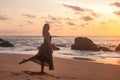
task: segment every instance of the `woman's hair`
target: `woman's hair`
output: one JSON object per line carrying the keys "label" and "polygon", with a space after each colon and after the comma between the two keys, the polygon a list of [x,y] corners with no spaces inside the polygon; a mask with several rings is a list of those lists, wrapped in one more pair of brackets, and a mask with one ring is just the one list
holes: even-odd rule
{"label": "woman's hair", "polygon": [[50,27],[48,23],[46,23],[45,25],[44,23],[43,31],[43,35],[47,32],[49,31]]}

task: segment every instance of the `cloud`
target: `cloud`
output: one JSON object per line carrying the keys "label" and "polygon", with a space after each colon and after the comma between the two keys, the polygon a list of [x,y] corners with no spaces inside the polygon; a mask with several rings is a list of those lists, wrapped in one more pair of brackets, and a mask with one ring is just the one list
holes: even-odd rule
{"label": "cloud", "polygon": [[82,25],[81,23],[79,27],[85,27],[89,26],[89,23],[82,23]]}
{"label": "cloud", "polygon": [[76,25],[72,22],[67,22],[68,25]]}
{"label": "cloud", "polygon": [[67,17],[68,18],[63,18],[66,20],[71,21],[73,19],[71,19]]}
{"label": "cloud", "polygon": [[60,17],[56,17],[49,15],[48,16],[49,21],[47,22],[54,24],[60,25],[64,22],[63,21],[67,23],[69,25],[75,25],[72,21],[71,23],[72,19],[67,17],[66,18]]}
{"label": "cloud", "polygon": [[[119,8],[120,8],[120,2],[113,2],[115,3],[111,3],[111,5],[115,6]],[[120,16],[120,11],[114,11],[116,12],[112,12],[118,16]]]}
{"label": "cloud", "polygon": [[80,27],[85,27],[85,25],[83,24],[81,24]]}
{"label": "cloud", "polygon": [[29,26],[34,24],[34,22],[29,20],[28,21],[24,21],[24,23],[16,26],[20,27]]}
{"label": "cloud", "polygon": [[48,17],[43,17],[43,19],[47,19],[48,21],[47,22],[53,23],[57,23],[61,24],[63,20],[66,21],[72,21],[72,19],[67,17],[63,18],[65,17],[58,17],[60,16],[55,17],[51,15],[46,16]]}
{"label": "cloud", "polygon": [[33,21],[27,20],[29,21],[24,21],[24,25],[33,25],[34,24]]}
{"label": "cloud", "polygon": [[100,17],[100,14],[93,12],[91,12],[91,15],[95,17]]}
{"label": "cloud", "polygon": [[82,13],[80,12],[84,13],[81,15],[86,15],[86,14],[90,15],[94,17],[100,17],[100,14],[96,12],[94,12],[94,11],[90,9],[84,8],[77,6],[70,5],[64,4],[63,5],[63,6],[71,9],[76,12],[74,13],[78,15]]}
{"label": "cloud", "polygon": [[120,8],[120,2],[115,2],[113,3],[110,4]]}
{"label": "cloud", "polygon": [[32,25],[34,23],[31,21],[27,21],[25,22]]}
{"label": "cloud", "polygon": [[57,18],[50,15],[48,15],[48,19],[49,18],[52,20],[59,20],[60,18],[61,17]]}
{"label": "cloud", "polygon": [[45,17],[40,17],[46,22],[47,22],[52,25],[54,26],[58,25],[56,26],[61,26],[62,24],[62,20],[61,22],[62,18],[62,17],[49,15]]}
{"label": "cloud", "polygon": [[35,15],[27,14],[22,14],[22,16],[24,16],[28,18],[36,18],[36,16]]}
{"label": "cloud", "polygon": [[71,9],[77,11],[83,12],[86,11],[82,8],[78,6],[69,5],[65,4],[63,4],[63,6]]}
{"label": "cloud", "polygon": [[8,20],[9,18],[5,16],[1,15],[0,16],[0,20]]}
{"label": "cloud", "polygon": [[115,11],[114,14],[118,15],[119,17],[120,15],[120,11]]}
{"label": "cloud", "polygon": [[42,17],[45,21],[51,24],[56,26],[56,25],[61,27],[62,26],[64,25],[62,24],[72,25],[70,26],[75,25],[77,25],[73,22],[74,20],[68,17],[63,17],[57,16],[49,15],[46,17]]}
{"label": "cloud", "polygon": [[53,24],[61,24],[61,21],[59,21],[63,18],[59,17],[55,17],[50,15],[48,15],[48,17],[43,18],[48,20],[46,22]]}
{"label": "cloud", "polygon": [[87,13],[94,17],[100,17],[100,14],[96,12],[95,12],[91,9],[87,9],[86,7],[86,13]]}
{"label": "cloud", "polygon": [[93,18],[89,16],[83,16],[81,19],[85,21],[89,21],[93,20]]}

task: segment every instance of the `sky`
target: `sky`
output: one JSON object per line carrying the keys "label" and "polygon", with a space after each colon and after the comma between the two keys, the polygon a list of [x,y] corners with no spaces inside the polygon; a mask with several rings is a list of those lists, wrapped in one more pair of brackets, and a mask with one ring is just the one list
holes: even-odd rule
{"label": "sky", "polygon": [[42,34],[42,30],[43,26],[46,22],[50,24],[50,33],[54,36],[120,36],[120,0],[0,0],[0,36],[41,36]]}

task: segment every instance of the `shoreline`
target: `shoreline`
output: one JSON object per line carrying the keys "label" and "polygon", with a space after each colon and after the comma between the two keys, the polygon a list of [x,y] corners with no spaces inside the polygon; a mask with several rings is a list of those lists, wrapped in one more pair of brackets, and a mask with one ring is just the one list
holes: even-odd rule
{"label": "shoreline", "polygon": [[[53,57],[58,58],[65,59],[78,60],[83,60],[92,62],[97,63],[107,64],[116,65],[120,65],[120,59],[116,58],[117,59],[113,58],[115,59],[107,58],[102,58],[104,59],[100,58],[89,58],[83,57],[77,56],[79,57],[75,56],[63,55],[54,54],[53,52]],[[1,50],[0,54],[8,54],[13,55],[11,54],[20,55],[33,56],[38,53],[36,52],[38,51],[22,51],[12,52],[14,51],[9,52],[8,50],[8,52],[4,51],[6,52],[2,51]]]}

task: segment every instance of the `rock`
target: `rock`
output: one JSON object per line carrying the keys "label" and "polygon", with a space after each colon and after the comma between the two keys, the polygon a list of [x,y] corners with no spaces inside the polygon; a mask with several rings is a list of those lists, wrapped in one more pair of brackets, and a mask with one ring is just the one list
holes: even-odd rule
{"label": "rock", "polygon": [[88,50],[95,51],[99,51],[99,47],[95,44],[94,45],[93,41],[87,38],[81,37],[77,37],[76,39],[75,37],[75,42],[74,43],[71,47],[71,49],[80,50]]}
{"label": "rock", "polygon": [[106,51],[113,51],[109,49],[109,48],[101,46],[99,46],[96,44],[91,40],[87,38],[81,37],[77,37],[76,39],[75,37],[75,42],[74,43],[71,47],[71,49],[78,50],[84,50],[97,51],[101,51],[99,50]]}
{"label": "rock", "polygon": [[3,47],[14,47],[14,45],[7,41],[4,41],[0,43],[0,46]]}
{"label": "rock", "polygon": [[52,46],[53,50],[60,50],[60,48],[56,47],[53,43]]}
{"label": "rock", "polygon": [[3,47],[14,47],[14,45],[9,42],[4,40],[1,38],[0,39],[0,46]]}
{"label": "rock", "polygon": [[[89,44],[93,44],[93,41],[85,37],[78,37],[76,38],[75,39],[75,44]],[[81,42],[82,43],[80,43],[80,42]]]}
{"label": "rock", "polygon": [[99,46],[95,44],[91,44],[89,48],[88,49],[88,50],[95,51],[100,51]]}
{"label": "rock", "polygon": [[115,51],[120,51],[120,43],[115,49]]}
{"label": "rock", "polygon": [[99,46],[100,50],[104,51],[108,51],[112,52],[113,51],[109,49],[109,48],[101,46]]}
{"label": "rock", "polygon": [[[57,47],[53,44],[51,44],[51,45],[54,51],[55,50],[59,50],[61,49]],[[37,49],[41,49],[42,45],[37,48]]]}
{"label": "rock", "polygon": [[4,41],[1,37],[0,40],[0,42],[3,42]]}
{"label": "rock", "polygon": [[62,44],[57,44],[56,46],[62,47],[66,47],[66,45]]}

